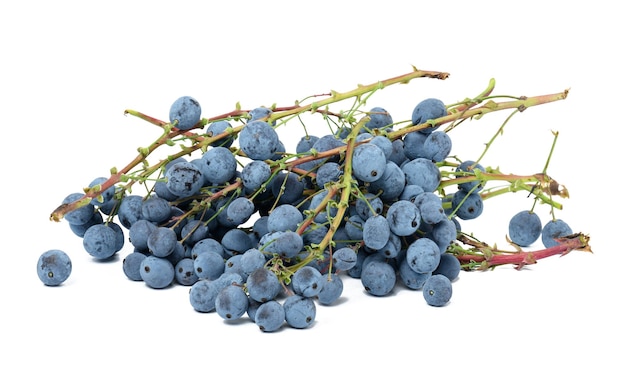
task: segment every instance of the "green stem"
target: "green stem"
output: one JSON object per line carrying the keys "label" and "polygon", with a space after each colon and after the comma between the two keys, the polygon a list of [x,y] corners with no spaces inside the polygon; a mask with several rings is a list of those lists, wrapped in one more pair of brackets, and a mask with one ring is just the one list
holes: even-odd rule
{"label": "green stem", "polygon": [[347,139],[344,172],[341,181],[337,186],[341,193],[340,199],[337,205],[337,212],[329,227],[328,231],[317,247],[313,250],[304,258],[299,262],[287,268],[288,271],[295,272],[297,269],[306,265],[316,258],[323,254],[326,248],[332,243],[332,239],[336,231],[341,225],[345,214],[349,206],[351,191],[354,181],[352,177],[352,165],[353,151],[356,144],[356,138],[360,130],[365,124],[367,120],[362,120],[356,125],[350,133]]}
{"label": "green stem", "polygon": [[411,132],[423,130],[432,126],[434,127],[444,125],[462,119],[473,117],[477,118],[492,112],[509,109],[516,109],[521,112],[531,107],[549,103],[566,99],[569,90],[565,90],[564,92],[525,98],[519,100],[503,102],[498,103],[491,100],[481,106],[458,112],[454,112],[442,117],[429,121],[431,123],[424,123],[403,128],[397,131],[393,131],[388,134],[389,139],[394,139],[405,135]]}
{"label": "green stem", "polygon": [[414,68],[414,71],[409,73],[388,79],[367,85],[359,85],[357,88],[347,92],[342,92],[331,91],[331,96],[327,98],[302,106],[298,106],[291,110],[274,113],[269,117],[268,122],[272,122],[289,115],[302,113],[308,111],[315,111],[320,107],[332,104],[344,100],[360,96],[368,92],[378,90],[394,84],[405,84],[413,79],[426,77],[439,79],[443,80],[448,78],[450,74],[442,72],[418,70]]}

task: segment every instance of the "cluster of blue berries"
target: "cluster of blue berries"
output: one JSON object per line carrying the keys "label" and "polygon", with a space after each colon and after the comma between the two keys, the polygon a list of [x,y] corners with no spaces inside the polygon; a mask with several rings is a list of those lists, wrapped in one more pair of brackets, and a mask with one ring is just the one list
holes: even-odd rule
{"label": "cluster of blue berries", "polygon": [[[307,328],[315,322],[316,306],[332,305],[342,296],[344,276],[360,280],[364,289],[373,296],[385,296],[400,288],[421,291],[427,304],[438,307],[447,305],[451,300],[452,286],[462,269],[461,262],[447,249],[456,241],[462,222],[480,216],[483,206],[481,192],[485,182],[477,179],[459,184],[457,192],[441,195],[442,163],[451,155],[452,143],[449,135],[429,123],[449,113],[442,100],[431,98],[419,102],[412,111],[411,125],[423,127],[392,140],[385,134],[394,129],[395,124],[390,114],[382,107],[370,108],[358,124],[347,125],[323,136],[306,135],[301,137],[293,154],[288,154],[274,124],[268,121],[273,111],[263,107],[252,110],[242,119],[227,119],[201,124],[201,106],[194,98],[184,96],[173,102],[169,114],[171,125],[181,130],[204,128],[203,138],[224,136],[213,140],[198,158],[177,157],[165,163],[149,193],[145,195],[131,194],[117,186],[112,186],[90,202],[64,216],[74,234],[82,238],[85,251],[96,259],[106,259],[118,254],[128,242],[133,251],[124,256],[122,269],[127,278],[159,290],[173,285],[188,286],[190,307],[201,313],[215,313],[227,321],[246,316],[264,332],[274,332],[284,327]],[[543,229],[534,212],[526,211],[512,218],[509,233],[512,241],[522,246],[529,245],[541,235],[546,248],[555,243],[554,239],[572,232],[562,220],[552,220]],[[44,253],[38,262],[38,274],[45,285],[59,285],[70,275],[71,263],[65,253],[59,250]],[[473,160],[456,163],[455,174],[466,178],[486,169]],[[83,193],[71,193],[62,202],[69,203],[82,197]],[[88,185],[93,188],[105,182],[106,177],[98,177]],[[243,123],[240,129],[234,129],[234,121]]]}

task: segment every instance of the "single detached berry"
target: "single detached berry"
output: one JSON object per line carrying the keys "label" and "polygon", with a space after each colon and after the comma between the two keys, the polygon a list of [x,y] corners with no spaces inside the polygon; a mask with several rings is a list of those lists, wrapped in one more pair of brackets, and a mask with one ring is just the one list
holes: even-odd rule
{"label": "single detached berry", "polygon": [[68,255],[64,251],[56,249],[52,249],[45,252],[39,257],[37,265],[37,273],[39,278],[45,285],[52,286],[58,286],[67,280],[71,273],[72,269],[72,263]]}

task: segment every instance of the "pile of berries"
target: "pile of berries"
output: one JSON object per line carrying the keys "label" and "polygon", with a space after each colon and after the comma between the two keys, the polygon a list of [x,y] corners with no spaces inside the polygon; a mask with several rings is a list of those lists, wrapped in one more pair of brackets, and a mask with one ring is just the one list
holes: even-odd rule
{"label": "pile of berries", "polygon": [[[452,152],[450,132],[456,122],[503,109],[522,110],[531,106],[564,99],[568,92],[499,102],[489,98],[494,82],[476,98],[449,105],[434,97],[414,102],[405,120],[397,121],[382,107],[364,108],[369,96],[385,87],[423,77],[446,79],[447,73],[413,70],[413,72],[344,93],[330,92],[323,99],[301,106],[241,109],[210,119],[202,118],[201,104],[191,96],[183,96],[172,103],[168,122],[129,109],[125,112],[162,127],[163,133],[149,148],[138,148],[139,155],[121,171],[113,169],[109,177],[95,177],[84,190],[68,194],[50,217],[55,221],[65,220],[74,234],[81,238],[87,254],[99,259],[109,258],[132,245],[120,268],[128,279],[156,289],[188,285],[190,309],[232,320],[246,316],[264,332],[273,332],[283,327],[308,328],[316,318],[316,307],[333,304],[342,296],[344,275],[358,279],[371,296],[386,296],[399,287],[421,292],[428,306],[446,306],[452,297],[452,284],[462,271],[484,269],[507,263],[521,266],[529,263],[529,253],[500,252],[463,233],[463,221],[478,219],[483,211],[483,201],[500,195],[489,190],[489,182],[514,182],[538,201],[551,205],[552,218],[543,224],[534,209],[522,210],[510,220],[509,235],[512,246],[526,247],[541,239],[544,249],[536,251],[536,259],[577,249],[588,250],[588,236],[577,234],[563,221],[554,217],[554,208],[561,208],[555,197],[566,197],[568,192],[545,173],[528,176],[520,186],[518,176],[510,177],[476,160],[459,160]],[[52,287],[61,284],[71,273],[71,262],[60,249],[43,253],[37,267],[41,280]],[[314,136],[304,130],[301,136],[279,136],[281,126],[306,114],[317,114],[330,127],[326,135]],[[160,147],[175,149],[166,158],[151,163],[148,159]],[[352,108],[334,112],[330,107],[343,100],[352,100]],[[131,193],[130,187],[139,182],[149,188],[145,194]],[[286,138],[298,140],[295,151],[285,151]]]}

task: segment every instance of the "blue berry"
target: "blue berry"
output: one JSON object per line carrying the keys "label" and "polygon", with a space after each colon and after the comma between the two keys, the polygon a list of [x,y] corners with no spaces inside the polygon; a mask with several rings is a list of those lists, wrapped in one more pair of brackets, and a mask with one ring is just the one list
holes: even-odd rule
{"label": "blue berry", "polygon": [[203,313],[207,313],[215,310],[215,300],[221,288],[218,282],[205,279],[200,279],[190,287],[189,294],[189,301],[194,310]]}
{"label": "blue berry", "polygon": [[469,220],[474,219],[478,217],[482,214],[483,210],[483,200],[479,193],[476,192],[468,193],[462,190],[458,190],[453,194],[452,199],[452,205],[456,210],[456,216],[464,220]]}
{"label": "blue berry", "polygon": [[221,276],[221,275],[225,270],[225,263],[224,258],[217,253],[213,251],[206,251],[199,253],[193,261],[194,272],[199,279],[205,279],[214,280]]}
{"label": "blue berry", "polygon": [[164,258],[149,255],[141,262],[140,271],[140,275],[145,284],[151,288],[158,289],[162,289],[171,285],[175,278],[175,270],[173,264],[168,260]]}
{"label": "blue berry", "polygon": [[72,271],[72,262],[68,255],[64,251],[57,249],[52,249],[46,251],[40,255],[37,265],[37,274],[40,280],[47,286],[56,286],[60,285],[68,279]]}
{"label": "blue berry", "polygon": [[114,222],[108,222],[104,224],[113,229],[116,235],[115,242],[116,243],[115,248],[115,252],[119,252],[123,247],[125,243],[125,238],[124,233],[121,227],[121,226]]}
{"label": "blue berry", "polygon": [[[314,151],[318,153],[329,151],[344,145],[346,144],[343,141],[335,135],[330,134],[319,137],[314,143],[310,150]],[[335,156],[329,156],[331,157],[321,158],[311,161],[310,165],[314,166],[322,164],[329,161],[338,162],[339,159]]]}
{"label": "blue berry", "polygon": [[304,153],[310,151],[311,149],[319,138],[319,137],[311,135],[306,135],[301,137],[296,146],[296,153]]}
{"label": "blue berry", "polygon": [[397,164],[395,165],[401,166],[404,162],[408,160],[404,150],[404,143],[403,139],[397,139],[392,141],[392,150],[390,156],[388,157],[388,161],[392,161]]}
{"label": "blue berry", "polygon": [[375,296],[384,296],[389,294],[393,289],[397,279],[395,270],[392,265],[386,262],[378,260],[374,260],[364,265],[361,274],[361,282],[367,292]]}
{"label": "blue berry", "polygon": [[451,298],[452,294],[452,288],[451,281],[445,276],[441,274],[436,274],[438,275],[433,275],[425,281],[422,291],[427,304],[432,306],[439,307],[443,306],[447,304]]}
{"label": "blue berry", "polygon": [[417,158],[408,162],[401,167],[406,176],[406,182],[410,185],[418,185],[426,192],[432,192],[436,190],[440,182],[441,174],[438,167],[431,160],[424,158]]}
{"label": "blue berry", "polygon": [[384,207],[384,203],[381,198],[374,194],[375,193],[367,192],[362,195],[364,196],[359,196],[356,200],[354,207],[356,212],[362,220],[366,220],[370,217],[376,215],[382,214]]}
{"label": "blue berry", "polygon": [[415,204],[419,209],[421,218],[426,224],[433,225],[447,218],[444,209],[442,205],[442,200],[439,196],[432,192],[424,192],[415,198]]}
{"label": "blue berry", "polygon": [[421,133],[421,131],[414,131],[406,134],[403,139],[403,152],[406,159],[413,160],[419,158],[425,158],[424,147],[424,143],[427,138],[429,134],[425,133]]}
{"label": "blue berry", "polygon": [[254,204],[251,200],[246,197],[238,197],[231,202],[226,208],[226,219],[229,223],[229,225],[238,226],[248,221],[254,213],[256,209]]}
{"label": "blue berry", "polygon": [[303,220],[303,216],[299,209],[292,205],[288,204],[281,204],[272,210],[268,218],[267,225],[268,231],[296,231],[299,225]]}
{"label": "blue berry", "polygon": [[120,222],[126,229],[130,229],[130,228],[137,220],[143,219],[142,214],[143,197],[138,195],[127,195],[122,198],[117,212],[117,216]]}
{"label": "blue berry", "polygon": [[256,120],[258,121],[252,121],[246,124],[239,133],[239,142],[241,150],[252,160],[266,160],[271,159],[278,150],[279,146],[279,138],[275,130],[267,122]]}
{"label": "blue berry", "polygon": [[281,303],[274,300],[273,300],[260,304],[254,315],[254,321],[261,331],[266,332],[274,332],[281,328],[285,321],[285,311]]}
{"label": "blue berry", "polygon": [[461,265],[457,257],[450,253],[442,253],[438,267],[433,271],[433,274],[441,274],[447,277],[451,281],[455,280],[459,276],[461,269]]}
{"label": "blue berry", "polygon": [[338,163],[334,162],[326,162],[320,166],[317,170],[316,175],[316,183],[319,188],[324,188],[327,183],[338,182],[343,173],[343,171]]}
{"label": "blue berry", "polygon": [[210,236],[210,231],[209,224],[205,222],[198,219],[191,219],[185,223],[182,227],[180,234],[181,242],[187,245],[193,245],[198,242]]}
{"label": "blue berry", "polygon": [[159,223],[164,221],[170,218],[171,210],[170,202],[163,198],[154,195],[149,197],[142,202],[142,218],[155,223]]}
{"label": "blue berry", "polygon": [[214,251],[222,257],[224,257],[225,253],[224,249],[220,242],[212,238],[205,238],[198,241],[192,246],[191,253],[191,258],[194,259],[201,253],[205,251]]}
{"label": "blue berry", "polygon": [[153,231],[157,229],[157,225],[152,222],[145,219],[139,219],[133,223],[130,227],[128,232],[129,240],[136,250],[141,251],[146,251],[148,248],[148,238]]}
{"label": "blue berry", "polygon": [[404,188],[398,199],[401,200],[406,200],[414,203],[418,195],[419,195],[424,192],[424,190],[421,186],[413,184],[407,184]]}
{"label": "blue berry", "polygon": [[321,290],[317,296],[317,300],[319,304],[326,305],[331,305],[337,301],[341,296],[343,292],[343,281],[341,277],[335,273],[332,273],[323,275],[323,279],[321,282],[322,286]]}
{"label": "blue berry", "polygon": [[341,271],[345,271],[350,269],[356,265],[357,259],[357,254],[355,250],[351,248],[347,247],[343,247],[338,249],[333,252],[333,266],[336,270]]}
{"label": "blue berry", "polygon": [[[263,250],[264,253],[275,254],[283,258],[289,258],[294,257],[304,249],[304,244],[302,236],[292,231],[276,231],[269,234],[262,241],[264,245]],[[267,239],[270,239],[266,246],[265,244]]]}
{"label": "blue berry", "polygon": [[270,270],[271,269],[261,267],[250,273],[246,280],[246,285],[250,298],[261,303],[275,299],[281,291],[281,285],[279,280],[275,273]]}
{"label": "blue berry", "polygon": [[517,245],[524,247],[531,245],[541,236],[542,230],[542,224],[538,215],[534,211],[524,210],[514,215],[509,222],[509,227],[508,231],[510,240]]}
{"label": "blue berry", "polygon": [[391,232],[389,239],[387,243],[384,247],[377,251],[378,253],[383,255],[386,258],[391,259],[396,258],[402,249],[402,244],[401,237]]}
{"label": "blue berry", "polygon": [[264,107],[259,107],[252,109],[249,113],[249,121],[255,121],[260,120],[265,121],[271,115],[272,111],[271,109]]}
{"label": "blue berry", "polygon": [[201,107],[198,101],[189,96],[183,96],[174,101],[170,108],[169,115],[170,122],[175,124],[176,127],[182,130],[188,130],[194,127],[199,122],[201,115]]}
{"label": "blue berry", "polygon": [[391,116],[387,110],[381,107],[373,107],[370,111],[368,115],[370,117],[369,121],[365,123],[365,127],[371,130],[376,129],[391,128],[393,124],[393,120]]}
{"label": "blue berry", "polygon": [[194,260],[190,258],[186,257],[178,261],[175,266],[175,279],[178,284],[185,286],[190,286],[194,284],[199,278],[195,272],[194,264]]}
{"label": "blue berry", "polygon": [[231,228],[222,236],[221,243],[224,248],[226,252],[230,252],[231,255],[244,253],[255,245],[247,234],[243,229],[237,228]]}
{"label": "blue berry", "polygon": [[269,165],[265,161],[259,160],[252,160],[242,168],[241,173],[242,183],[247,190],[253,191],[258,189],[270,178],[271,174],[271,170]]}
{"label": "blue berry", "polygon": [[446,132],[442,131],[434,131],[430,133],[424,142],[423,149],[424,157],[432,160],[436,162],[441,162],[448,156],[451,151],[452,147],[452,141],[450,137]]}
{"label": "blue berry", "polygon": [[171,202],[176,200],[180,197],[179,196],[173,193],[168,189],[166,181],[160,180],[154,183],[153,190],[156,195],[157,196],[165,199]]}
{"label": "blue berry", "polygon": [[97,259],[107,259],[113,256],[117,252],[118,244],[118,236],[115,230],[111,227],[105,224],[98,224],[90,227],[85,233],[83,237],[83,247],[91,256]]}
{"label": "blue berry", "polygon": [[[421,125],[426,123],[427,121],[439,118],[447,115],[447,110],[444,103],[440,100],[435,98],[428,98],[418,103],[414,109],[412,115],[412,125]],[[424,133],[429,133],[435,130],[437,128],[430,126],[419,131],[419,132]]]}
{"label": "blue berry", "polygon": [[[207,125],[205,132],[208,137],[211,137],[219,135],[229,130],[232,126],[228,121],[222,120],[212,122]],[[219,146],[229,148],[235,140],[233,136],[227,136],[216,140],[210,143],[209,145],[214,147]]]}
{"label": "blue berry", "polygon": [[243,253],[240,262],[241,268],[245,276],[249,276],[253,271],[264,267],[268,260],[263,252],[257,248],[252,248]]}
{"label": "blue berry", "polygon": [[217,295],[215,302],[215,310],[219,316],[226,320],[235,320],[241,318],[246,313],[249,302],[248,297],[241,286],[230,285],[223,288]]}
{"label": "blue berry", "polygon": [[386,168],[386,164],[387,160],[382,149],[376,145],[370,142],[356,146],[354,149],[353,156],[353,173],[355,177],[365,182],[373,182],[383,177],[383,174]]}
{"label": "blue berry", "polygon": [[391,234],[390,225],[386,218],[382,215],[368,217],[363,226],[363,241],[365,246],[373,250],[378,250],[384,247],[387,243]]}
{"label": "blue berry", "polygon": [[454,221],[446,218],[437,223],[432,226],[432,230],[427,234],[429,238],[435,242],[439,246],[441,253],[445,252],[451,243],[456,239],[457,235],[457,229],[456,225]]}
{"label": "blue berry", "polygon": [[243,255],[240,253],[233,253],[225,260],[224,274],[236,274],[240,276],[244,281],[248,279],[242,268],[241,264],[241,260]]}
{"label": "blue berry", "polygon": [[212,282],[215,282],[220,288],[220,289],[230,285],[243,286],[245,281],[239,273],[233,272],[225,272],[219,277]]}
{"label": "blue berry", "polygon": [[411,269],[418,273],[426,273],[434,271],[439,264],[441,255],[440,249],[435,242],[427,238],[419,238],[409,245],[406,252],[406,259]]}
{"label": "blue berry", "polygon": [[304,182],[299,175],[293,172],[281,172],[275,176],[270,182],[270,188],[273,195],[278,198],[278,202],[281,204],[290,204],[294,203],[301,198],[304,190]]}
{"label": "blue berry", "polygon": [[133,281],[143,281],[140,274],[140,270],[142,262],[147,256],[140,252],[130,252],[123,260],[123,266],[122,264],[123,271],[127,278]]}
{"label": "blue berry", "polygon": [[311,266],[304,266],[295,271],[291,279],[291,283],[294,293],[306,297],[313,297],[318,295],[322,288],[321,282],[323,279],[323,275],[315,268]]}
{"label": "blue berry", "polygon": [[314,323],[316,316],[316,308],[314,300],[310,298],[295,294],[289,296],[284,300],[283,305],[285,312],[285,319],[287,324],[291,327],[298,329],[303,329],[309,327]]}
{"label": "blue berry", "polygon": [[547,222],[544,226],[542,230],[541,236],[542,242],[545,248],[549,248],[555,246],[559,244],[555,239],[561,237],[573,234],[573,231],[569,225],[564,221],[560,219],[555,219]]}
{"label": "blue berry", "polygon": [[205,180],[211,184],[216,185],[224,184],[234,177],[237,169],[237,163],[236,159],[232,153],[227,147],[217,146],[208,150],[202,155],[201,162],[201,170]]}
{"label": "blue berry", "polygon": [[204,185],[205,179],[201,170],[194,164],[190,162],[178,162],[170,167],[165,174],[165,178],[167,179],[166,186],[172,194],[181,197],[189,197],[199,192],[200,188]]}
{"label": "blue berry", "polygon": [[378,194],[381,200],[386,202],[390,202],[398,198],[402,193],[405,187],[406,182],[406,178],[405,174],[397,164],[391,161],[387,161],[385,169],[382,178],[370,183],[368,190],[373,193]]}
{"label": "blue berry", "polygon": [[432,272],[419,273],[413,270],[406,259],[406,256],[400,260],[398,271],[398,274],[402,283],[408,288],[414,290],[418,290],[422,289],[424,284],[426,280],[432,276]]}
{"label": "blue berry", "polygon": [[345,224],[346,233],[351,240],[355,241],[359,241],[363,239],[363,227],[365,220],[361,218],[358,214],[356,214],[349,217]]}
{"label": "blue berry", "polygon": [[409,201],[405,200],[399,200],[390,205],[386,214],[386,218],[389,224],[389,227],[392,233],[399,236],[407,236],[416,232],[419,227],[421,218],[419,210],[417,206]]}
{"label": "blue berry", "polygon": [[176,233],[172,229],[165,227],[158,227],[153,230],[148,237],[147,244],[149,250],[154,256],[161,257],[166,257],[171,254],[174,250],[178,242]]}

